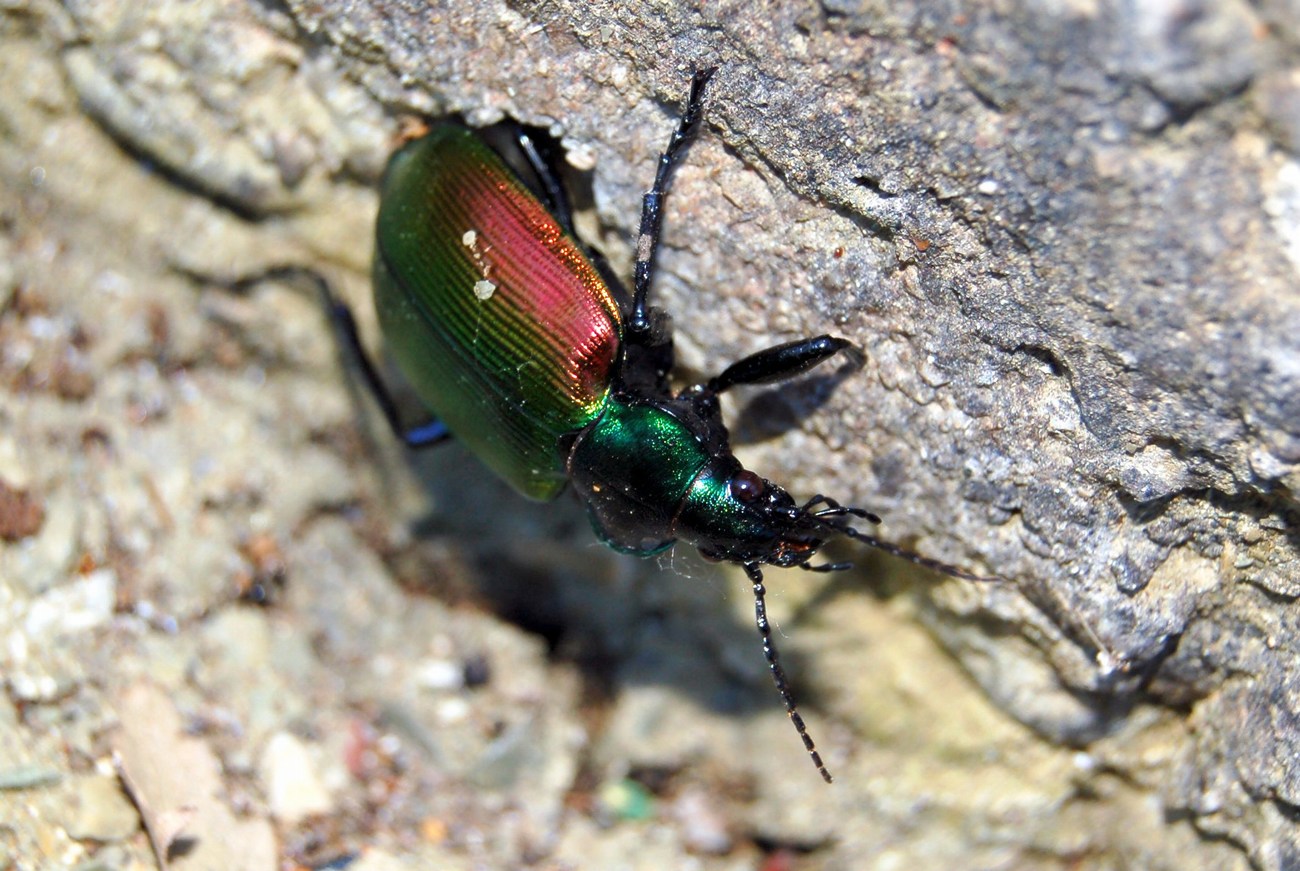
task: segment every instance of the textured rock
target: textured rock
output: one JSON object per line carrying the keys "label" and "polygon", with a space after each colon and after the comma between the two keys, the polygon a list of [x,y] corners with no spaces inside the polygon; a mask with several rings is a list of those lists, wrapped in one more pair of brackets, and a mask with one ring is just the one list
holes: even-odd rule
{"label": "textured rock", "polygon": [[[456,661],[498,633],[466,630],[402,660],[398,651],[448,614],[387,599],[371,554],[355,569],[379,607],[301,593],[349,548],[378,548],[408,582],[481,600],[588,662],[593,685],[611,690],[610,732],[594,742],[599,779],[676,772],[661,788],[690,796],[694,780],[747,783],[756,840],[819,849],[827,867],[1043,862],[1043,857],[1157,868],[1289,867],[1300,861],[1296,596],[1300,594],[1300,183],[1294,107],[1300,43],[1295,3],[878,3],[672,5],[373,2],[68,3],[5,4],[5,79],[0,230],[1,478],[42,499],[44,524],[0,549],[4,674],[28,674],[31,723],[70,721],[58,709],[77,687],[117,685],[137,670],[179,680],[191,666],[218,709],[244,712],[255,745],[225,747],[236,764],[305,710],[321,670],[366,662],[351,702],[384,708],[383,678],[411,691],[388,710],[438,781],[448,776],[489,805],[528,795],[532,814],[501,814],[494,855],[615,855],[631,835],[564,820],[560,804],[582,742],[552,706],[573,689],[522,649],[499,734],[449,707],[465,688],[430,685],[421,663]],[[675,178],[655,298],[673,313],[685,374],[706,374],[763,345],[829,330],[854,338],[870,356],[865,371],[742,397],[733,414],[747,463],[800,494],[823,492],[881,513],[883,537],[1010,582],[936,585],[889,575],[867,595],[848,580],[772,574],[773,605],[814,732],[844,773],[833,792],[819,790],[765,685],[743,589],[674,554],[678,578],[597,550],[573,506],[520,506],[453,448],[419,463],[424,490],[389,448],[359,451],[327,330],[306,294],[277,282],[230,286],[275,264],[308,264],[363,296],[374,183],[401,113],[460,113],[477,124],[508,116],[550,127],[566,148],[589,236],[626,275],[640,199],[692,68],[718,64],[703,133]],[[289,553],[289,615],[276,624],[286,673],[238,683],[202,645],[231,649],[220,633],[187,632],[260,571],[248,542],[266,535]],[[129,625],[108,625],[101,606],[72,653],[31,644],[18,620],[41,595],[60,602],[108,568]],[[92,633],[172,658],[137,660],[91,649]],[[478,819],[451,799],[422,807],[431,821]],[[645,851],[670,866],[683,839],[673,832]],[[365,516],[367,534],[351,537],[321,515]],[[348,720],[331,708],[316,723],[327,732]],[[406,615],[371,630],[358,614]],[[478,843],[467,821],[451,847]]]}

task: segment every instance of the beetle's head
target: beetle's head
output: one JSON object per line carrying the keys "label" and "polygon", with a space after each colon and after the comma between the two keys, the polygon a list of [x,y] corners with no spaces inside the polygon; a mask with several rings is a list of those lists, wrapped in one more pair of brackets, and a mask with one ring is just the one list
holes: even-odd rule
{"label": "beetle's head", "polygon": [[[839,535],[869,540],[847,524],[845,517],[858,517],[874,523],[880,519],[861,509],[846,507],[820,496],[800,506],[783,488],[745,468],[733,457],[727,456],[710,463],[695,481],[674,522],[674,536],[693,545],[708,559],[745,564],[767,564],[779,567],[809,566],[809,562],[827,540]],[[818,566],[826,570],[843,566]]]}

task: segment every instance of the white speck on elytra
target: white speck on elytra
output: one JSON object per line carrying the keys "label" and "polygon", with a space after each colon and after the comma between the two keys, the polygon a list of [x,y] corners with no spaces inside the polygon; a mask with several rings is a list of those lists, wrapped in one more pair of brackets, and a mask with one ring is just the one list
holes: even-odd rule
{"label": "white speck on elytra", "polygon": [[486,257],[487,253],[492,250],[490,246],[486,246],[481,250],[478,244],[478,235],[476,230],[470,229],[464,232],[461,238],[462,243],[469,251],[476,267],[483,280],[476,283],[475,288],[475,295],[482,299],[490,297],[496,286],[488,280],[493,267]]}

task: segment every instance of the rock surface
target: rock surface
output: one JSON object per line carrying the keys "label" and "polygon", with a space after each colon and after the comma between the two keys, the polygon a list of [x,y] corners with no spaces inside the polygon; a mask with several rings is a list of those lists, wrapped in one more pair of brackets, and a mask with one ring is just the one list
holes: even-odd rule
{"label": "rock surface", "polygon": [[[644,867],[740,868],[797,855],[811,867],[1291,868],[1300,862],[1300,505],[1300,18],[1293,2],[903,3],[670,4],[345,2],[9,0],[1,5],[0,145],[0,844],[22,866],[197,867],[203,851],[157,849],[200,831],[191,817],[149,821],[149,796],[124,779],[142,825],[129,826],[103,781],[122,742],[197,741],[221,779],[210,816],[273,832],[277,858],[311,866],[354,855],[373,867],[601,867],[606,856]],[[830,330],[859,342],[870,358],[864,370],[746,394],[729,410],[746,464],[802,495],[820,491],[883,515],[882,537],[1007,582],[935,582],[882,560],[838,576],[769,575],[781,646],[837,785],[820,785],[767,685],[743,578],[682,553],[640,564],[596,546],[575,504],[522,504],[455,447],[412,458],[397,449],[343,364],[311,287],[260,277],[281,264],[314,268],[365,309],[374,184],[404,116],[458,113],[476,125],[510,117],[549,128],[565,149],[587,239],[628,275],[640,200],[694,67],[718,65],[701,134],[675,178],[654,295],[674,316],[683,377],[701,376],[765,345]],[[284,798],[275,747],[292,746],[321,794]],[[612,814],[597,797],[629,781],[649,790],[649,816]],[[149,691],[184,723],[180,739],[125,702]],[[90,794],[112,824],[77,816]]]}

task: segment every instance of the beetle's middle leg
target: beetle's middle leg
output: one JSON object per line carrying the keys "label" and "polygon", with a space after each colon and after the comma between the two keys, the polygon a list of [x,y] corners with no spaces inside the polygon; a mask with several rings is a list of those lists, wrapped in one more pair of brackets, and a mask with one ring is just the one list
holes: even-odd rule
{"label": "beetle's middle leg", "polygon": [[543,153],[537,142],[523,125],[515,124],[513,130],[514,139],[542,189],[543,197],[552,216],[556,218],[562,229],[572,237],[577,238],[573,217],[572,207],[556,167],[552,163]]}

